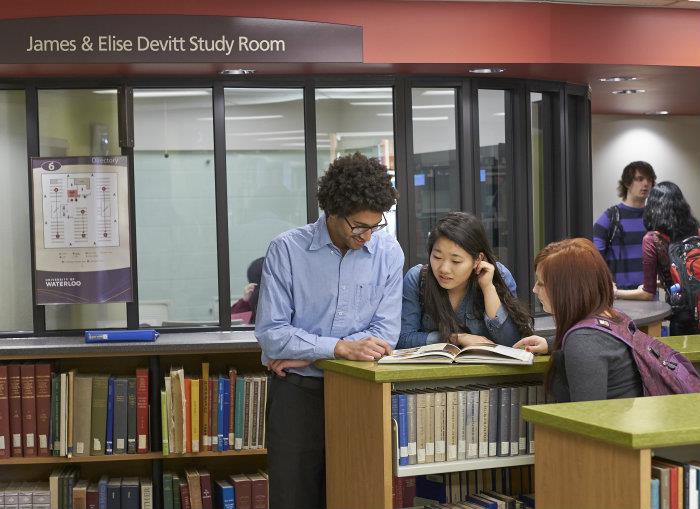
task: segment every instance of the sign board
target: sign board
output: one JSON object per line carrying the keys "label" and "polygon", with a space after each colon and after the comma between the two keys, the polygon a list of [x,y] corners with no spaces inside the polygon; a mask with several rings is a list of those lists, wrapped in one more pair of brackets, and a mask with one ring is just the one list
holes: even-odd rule
{"label": "sign board", "polygon": [[130,254],[127,157],[123,156],[86,156],[88,157],[31,158],[34,204],[35,280],[36,302],[40,305],[48,304],[125,302],[132,301],[132,276]]}
{"label": "sign board", "polygon": [[218,62],[244,63],[287,62],[362,62],[362,28],[357,26],[327,23],[273,19],[215,16],[163,15],[101,15],[0,20],[0,64],[59,63],[195,63]]}

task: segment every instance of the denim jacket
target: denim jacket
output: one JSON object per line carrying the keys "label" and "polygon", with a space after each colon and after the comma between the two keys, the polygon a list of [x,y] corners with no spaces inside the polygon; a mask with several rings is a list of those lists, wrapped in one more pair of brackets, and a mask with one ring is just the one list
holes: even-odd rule
{"label": "denim jacket", "polygon": [[[442,341],[437,326],[430,317],[423,312],[420,305],[420,273],[422,265],[419,264],[411,268],[404,277],[403,291],[401,330],[397,348],[409,348]],[[502,304],[499,308],[494,318],[487,317],[485,311],[481,317],[476,315],[473,308],[474,294],[477,290],[473,289],[465,295],[455,315],[458,323],[466,326],[472,334],[483,336],[499,344],[511,346],[520,339],[520,335],[513,321]],[[509,270],[498,261],[497,267],[505,283],[512,295],[516,296],[516,284]]]}

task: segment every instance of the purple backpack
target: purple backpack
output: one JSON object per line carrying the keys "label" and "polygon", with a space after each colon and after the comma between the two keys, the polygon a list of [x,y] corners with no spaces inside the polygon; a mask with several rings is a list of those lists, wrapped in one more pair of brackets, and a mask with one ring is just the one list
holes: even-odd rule
{"label": "purple backpack", "polygon": [[642,381],[644,396],[653,396],[690,393],[700,392],[700,377],[692,364],[688,359],[665,344],[639,330],[629,317],[617,311],[621,318],[618,322],[601,317],[590,317],[579,322],[569,329],[565,335],[562,344],[573,331],[583,328],[589,328],[605,332],[615,337],[627,345],[630,349]]}

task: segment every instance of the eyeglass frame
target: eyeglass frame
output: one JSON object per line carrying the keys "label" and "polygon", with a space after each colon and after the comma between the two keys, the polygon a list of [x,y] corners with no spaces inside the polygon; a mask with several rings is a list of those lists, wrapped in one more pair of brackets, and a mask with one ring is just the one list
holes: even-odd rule
{"label": "eyeglass frame", "polygon": [[379,231],[388,226],[388,222],[386,218],[384,213],[382,213],[383,223],[379,223],[373,226],[353,226],[349,221],[346,216],[342,217],[350,228],[352,235],[361,235],[365,233],[370,230],[373,234]]}

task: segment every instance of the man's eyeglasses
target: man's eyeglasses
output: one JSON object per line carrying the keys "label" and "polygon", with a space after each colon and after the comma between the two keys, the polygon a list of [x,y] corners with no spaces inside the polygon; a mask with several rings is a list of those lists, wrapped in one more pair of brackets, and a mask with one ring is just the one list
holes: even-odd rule
{"label": "man's eyeglasses", "polygon": [[350,228],[353,235],[361,235],[365,233],[369,230],[374,233],[386,227],[387,225],[387,221],[383,213],[382,216],[384,221],[380,223],[373,226],[353,226],[348,220],[346,216],[344,219]]}

